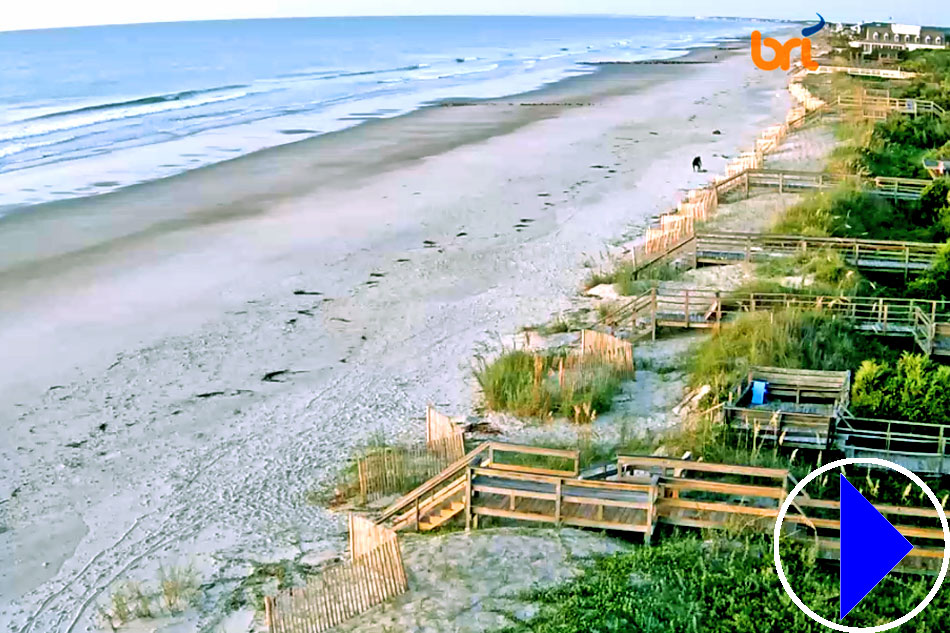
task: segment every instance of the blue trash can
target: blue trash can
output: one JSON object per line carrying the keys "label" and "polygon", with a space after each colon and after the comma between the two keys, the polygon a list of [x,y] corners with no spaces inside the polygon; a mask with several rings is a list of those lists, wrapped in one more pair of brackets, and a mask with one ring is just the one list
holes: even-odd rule
{"label": "blue trash can", "polygon": [[752,405],[760,405],[764,404],[767,387],[767,383],[764,381],[760,381],[754,380],[752,383]]}

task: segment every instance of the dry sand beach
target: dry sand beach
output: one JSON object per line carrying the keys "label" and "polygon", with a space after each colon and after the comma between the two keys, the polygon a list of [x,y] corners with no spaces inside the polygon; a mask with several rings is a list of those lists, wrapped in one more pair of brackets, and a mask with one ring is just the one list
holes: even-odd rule
{"label": "dry sand beach", "polygon": [[420,438],[427,401],[453,414],[469,413],[476,401],[469,367],[473,353],[525,324],[541,322],[570,305],[590,261],[621,235],[634,235],[687,188],[704,183],[710,175],[691,172],[690,160],[700,154],[709,173],[716,173],[767,125],[784,119],[789,100],[784,73],[757,71],[744,51],[705,50],[684,63],[613,65],[528,95],[427,109],[94,198],[47,205],[0,219],[0,420],[4,429],[0,525],[0,623],[6,630],[60,633],[93,629],[95,605],[115,580],[154,577],[157,566],[194,561],[207,584],[243,576],[249,560],[269,560],[313,552],[314,559],[341,553],[346,536],[342,517],[306,503],[306,492],[329,486],[354,447],[381,432],[392,438]]}

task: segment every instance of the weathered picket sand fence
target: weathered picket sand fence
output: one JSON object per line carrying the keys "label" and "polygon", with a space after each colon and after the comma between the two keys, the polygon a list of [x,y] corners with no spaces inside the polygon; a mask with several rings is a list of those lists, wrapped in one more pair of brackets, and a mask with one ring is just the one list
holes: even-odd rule
{"label": "weathered picket sand fence", "polygon": [[430,403],[426,410],[426,441],[429,451],[440,455],[447,464],[464,456],[464,433],[461,427],[454,422],[450,417],[439,412]]}
{"label": "weathered picket sand fence", "polygon": [[358,487],[359,500],[364,504],[389,494],[398,493],[441,471],[445,466],[464,455],[464,439],[462,430],[450,417],[440,413],[429,404],[426,411],[426,443],[422,445],[369,447],[356,461],[356,481],[349,484],[345,496],[349,497],[357,492],[352,488]]}
{"label": "weathered picket sand fence", "polygon": [[585,329],[581,333],[580,354],[584,356],[595,356],[619,369],[635,376],[635,369],[633,345],[630,341],[620,339],[608,333]]}
{"label": "weathered picket sand fence", "polygon": [[763,168],[765,154],[776,151],[789,132],[808,123],[825,109],[826,103],[813,95],[800,83],[808,71],[800,71],[792,75],[788,88],[791,94],[799,104],[788,112],[785,122],[765,128],[755,143],[755,149],[741,154],[726,166],[725,173],[705,187],[689,191],[674,212],[660,216],[659,226],[647,228],[642,244],[634,248],[633,257],[638,269],[654,264],[660,254],[665,260],[669,250],[675,248],[680,241],[694,233],[695,222],[706,222],[717,209],[721,196],[737,188],[745,186],[747,193],[750,182],[748,176],[743,181],[742,176]]}
{"label": "weathered picket sand fence", "polygon": [[276,597],[265,597],[265,619],[269,633],[321,633],[368,609],[408,590],[408,584],[396,533],[365,518],[351,515],[349,519],[350,559],[326,568],[320,574],[310,578],[305,586],[284,589]]}

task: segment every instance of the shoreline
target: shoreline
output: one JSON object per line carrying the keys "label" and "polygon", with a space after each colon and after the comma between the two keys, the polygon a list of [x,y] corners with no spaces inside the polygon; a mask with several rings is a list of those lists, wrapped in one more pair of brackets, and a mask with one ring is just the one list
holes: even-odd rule
{"label": "shoreline", "polygon": [[[20,267],[11,257],[0,276],[0,342],[13,352],[0,378],[0,393],[14,404],[12,442],[2,449],[9,464],[0,498],[10,498],[10,526],[0,551],[15,562],[0,573],[1,594],[18,608],[0,610],[0,621],[60,632],[73,617],[88,623],[90,605],[116,580],[191,555],[210,579],[232,576],[250,561],[337,548],[343,540],[339,517],[302,501],[306,491],[330,483],[354,446],[381,432],[394,439],[418,436],[425,401],[458,413],[471,408],[469,357],[499,335],[568,307],[584,268],[609,242],[668,210],[678,191],[706,182],[707,175],[691,173],[690,158],[700,152],[712,174],[787,110],[784,74],[761,74],[734,51],[712,64],[643,65],[574,78],[556,94],[590,102],[586,107],[523,108],[506,98],[462,108],[433,108],[352,128],[330,143],[324,137],[262,152],[115,194],[67,210],[94,239],[97,215],[115,214],[133,231],[73,252],[50,243],[43,264]],[[142,229],[126,212],[132,208],[155,223]]]}
{"label": "shoreline", "polygon": [[[318,139],[329,135],[342,133],[368,122],[396,119],[452,101],[487,102],[542,94],[560,84],[596,73],[601,66],[635,64],[660,64],[668,61],[687,60],[696,53],[726,47],[735,41],[735,37],[723,36],[708,42],[685,46],[674,46],[654,52],[661,57],[634,61],[604,62],[575,62],[573,69],[565,66],[563,76],[556,80],[538,85],[532,88],[492,97],[477,97],[458,99],[451,97],[430,101],[421,101],[411,108],[393,116],[386,117],[356,113],[340,117],[338,121],[350,121],[354,123],[336,129],[332,129],[292,141],[293,136],[315,130],[299,129],[281,130],[281,134],[288,135],[289,140],[248,150],[236,155],[168,174],[156,174],[137,181],[124,184],[94,179],[77,189],[74,196],[55,198],[40,202],[0,205],[0,222],[7,216],[28,212],[32,209],[51,205],[107,196],[131,188],[181,176],[188,173],[246,157],[254,154]],[[50,167],[60,163],[67,165],[73,161],[69,159],[44,165]],[[584,73],[577,75],[574,70],[587,68]],[[97,193],[93,190],[105,186],[105,191]],[[132,149],[144,149],[152,145],[143,145]],[[9,174],[17,174],[16,170]]]}
{"label": "shoreline", "polygon": [[[367,119],[353,126],[259,150],[169,176],[132,184],[110,192],[16,207],[0,217],[0,270],[0,283],[10,271],[36,264],[24,252],[17,257],[7,235],[8,231],[23,231],[23,226],[35,221],[50,221],[48,216],[58,216],[64,213],[86,213],[91,206],[119,206],[127,198],[134,202],[140,192],[162,194],[161,188],[174,187],[179,180],[200,180],[202,174],[241,166],[247,162],[256,162],[282,158],[281,154],[293,152],[305,153],[318,150],[321,143],[344,144],[348,135],[356,135],[376,126],[399,125],[402,121],[425,116],[433,110],[455,107],[502,104],[517,100],[520,107],[566,108],[581,107],[585,104],[529,101],[524,99],[561,98],[587,94],[584,84],[605,84],[610,79],[600,74],[623,72],[635,67],[670,66],[716,63],[719,54],[728,55],[748,48],[716,45],[682,49],[686,53],[676,58],[627,62],[604,62],[581,64],[595,68],[587,74],[563,78],[557,82],[524,92],[493,98],[449,98],[424,105],[410,112],[389,118]],[[507,117],[511,121],[500,122],[498,129],[479,134],[457,134],[455,139],[449,139],[440,147],[433,147],[429,155],[508,132],[555,113],[546,112],[542,115]],[[112,218],[105,217],[100,237],[82,241],[75,250],[92,250],[113,238],[128,237],[124,235],[108,235],[108,224]],[[40,235],[50,235],[56,231],[33,229],[32,235],[25,235],[25,241],[31,242],[22,250],[33,252],[37,250]],[[592,96],[609,96],[612,92],[601,87]],[[412,158],[424,158],[427,153],[420,153]],[[151,228],[144,224],[139,230]]]}

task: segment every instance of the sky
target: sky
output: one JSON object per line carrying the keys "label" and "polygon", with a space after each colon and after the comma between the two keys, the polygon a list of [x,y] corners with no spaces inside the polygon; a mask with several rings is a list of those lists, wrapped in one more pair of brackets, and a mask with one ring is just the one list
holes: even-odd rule
{"label": "sky", "polygon": [[889,20],[902,23],[950,26],[950,15],[944,0],[841,0],[732,0],[265,0],[3,0],[4,7],[0,10],[0,31],[100,24],[192,20],[318,16],[387,15],[504,14],[610,14],[691,16],[702,15],[743,16],[808,20],[818,11],[829,21],[850,21]]}

